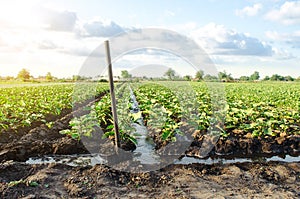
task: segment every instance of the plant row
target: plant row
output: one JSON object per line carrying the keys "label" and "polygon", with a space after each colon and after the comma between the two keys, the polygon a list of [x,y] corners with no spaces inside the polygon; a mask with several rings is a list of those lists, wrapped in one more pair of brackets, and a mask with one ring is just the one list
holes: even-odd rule
{"label": "plant row", "polygon": [[49,115],[60,115],[63,110],[68,108],[72,108],[75,104],[83,102],[93,96],[94,92],[101,93],[108,89],[108,84],[100,84],[96,87],[90,90],[87,88],[93,88],[89,85],[83,85],[75,87],[73,84],[55,84],[57,85],[38,86],[34,86],[3,88],[0,89],[1,94],[0,99],[0,131],[10,129],[15,130],[21,127],[26,127],[31,126],[33,122],[39,122],[46,123]]}
{"label": "plant row", "polygon": [[[185,83],[187,82],[161,82],[159,83],[140,83],[131,85],[139,105],[140,112],[132,113],[132,101],[130,101],[130,90],[128,86],[124,86],[117,89],[117,110],[119,119],[119,123],[122,139],[130,139],[135,142],[133,130],[131,123],[143,118],[144,123],[150,131],[150,136],[152,136],[157,143],[176,141],[176,135],[183,135],[181,127],[187,124],[197,130],[207,133],[216,133],[223,137],[234,136],[259,137],[273,137],[293,135],[298,135],[300,131],[300,113],[299,109],[300,91],[300,84],[269,84],[263,83],[225,84],[215,83],[211,85],[201,82]],[[110,96],[106,95],[96,104],[92,107],[89,115],[74,120],[72,129],[76,129],[78,125],[76,120],[89,121],[94,121],[89,126],[98,125],[105,130],[105,137],[114,138],[114,132],[111,111]]]}

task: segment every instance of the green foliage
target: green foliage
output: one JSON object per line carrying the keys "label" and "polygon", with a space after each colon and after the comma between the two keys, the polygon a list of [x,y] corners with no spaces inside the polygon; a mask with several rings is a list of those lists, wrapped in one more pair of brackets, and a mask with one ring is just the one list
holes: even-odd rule
{"label": "green foliage", "polygon": [[156,129],[160,129],[159,135],[160,135],[163,141],[175,141],[175,136],[179,129],[180,121],[182,112],[180,106],[179,102],[175,94],[171,90],[164,86],[157,84],[144,84],[138,88],[135,92],[139,106],[142,112],[143,117],[148,127]]}
{"label": "green foliage", "polygon": [[268,76],[264,78],[264,80],[279,81],[294,81],[297,80],[296,81],[300,78],[296,79],[294,78],[290,76],[283,76],[276,74],[272,75],[270,79]]}
{"label": "green foliage", "polygon": [[189,75],[186,75],[182,78],[186,81],[189,81],[193,78]]}
{"label": "green foliage", "polygon": [[[275,136],[295,134],[300,134],[300,83],[273,82],[253,83],[225,83],[225,91],[227,103],[224,126],[218,124],[218,119],[213,113],[214,108],[211,102],[214,94],[209,91],[205,83],[199,82],[171,82],[165,86],[158,84],[136,84],[135,93],[141,112],[134,113],[130,112],[132,102],[130,100],[128,87],[121,87],[116,94],[118,99],[117,108],[122,139],[129,140],[136,142],[131,124],[133,122],[137,122],[142,114],[145,124],[149,127],[157,129],[162,140],[167,141],[175,141],[176,134],[180,134],[181,121],[186,121],[196,126],[198,130],[208,131],[212,123],[216,125],[211,130],[219,130],[224,137],[238,133],[242,135],[250,134],[254,137]],[[33,122],[40,121],[50,128],[54,125],[45,117],[49,114],[59,115],[65,108],[72,108],[74,102],[81,102],[107,90],[108,84],[100,84],[96,87],[91,84],[83,84],[74,88],[73,84],[57,84],[59,85],[18,87],[8,88],[0,88],[0,130],[7,129],[15,129],[32,125]],[[100,126],[105,130],[105,137],[113,138],[114,134],[111,110],[110,95],[107,94],[92,106],[90,114],[76,118],[70,122],[70,128],[60,132],[68,135],[77,140],[82,136],[91,136],[95,127]],[[189,91],[187,84],[191,85],[193,92]],[[222,101],[214,99],[219,103]]]}
{"label": "green foliage", "polygon": [[284,79],[284,77],[280,75],[276,74],[275,74],[271,76],[270,80],[273,81],[283,81]]}
{"label": "green foliage", "polygon": [[27,183],[26,182],[25,180],[21,179],[20,180],[12,181],[9,182],[8,185],[10,187],[16,186],[20,184],[25,184],[25,182],[27,186],[36,187],[40,186],[39,185],[39,183],[35,181],[31,181]]}
{"label": "green foliage", "polygon": [[276,136],[280,136],[281,133],[288,134],[299,134],[300,130],[300,104],[298,100],[300,96],[299,90],[300,86],[299,84],[288,84],[288,85],[280,83],[262,84],[253,84],[249,83],[247,84],[232,84],[226,85],[226,89],[228,108],[225,123],[225,129],[227,133],[239,132],[241,134],[251,133],[253,137]]}
{"label": "green foliage", "polygon": [[46,77],[45,77],[47,81],[52,81],[54,78],[49,71],[46,75]]}
{"label": "green foliage", "polygon": [[255,71],[250,77],[249,80],[254,81],[254,80],[258,80],[260,77],[259,72]]}
{"label": "green foliage", "polygon": [[164,73],[165,74],[163,75],[168,77],[168,79],[173,80],[175,77],[176,72],[172,69],[170,68]]}
{"label": "green foliage", "polygon": [[9,187],[15,186],[19,184],[21,184],[25,182],[23,179],[19,179],[21,180],[14,181],[10,181],[8,184]]}
{"label": "green foliage", "polygon": [[30,76],[30,74],[28,70],[23,68],[19,73],[18,72],[17,78],[23,81],[29,80]]}
{"label": "green foliage", "polygon": [[95,127],[99,127],[98,120],[97,120],[95,112],[91,112],[91,113],[78,118],[78,117],[75,118],[70,121],[70,125],[71,129],[68,129],[60,131],[61,134],[64,134],[69,136],[73,138],[73,139],[80,140],[80,139],[82,136],[91,137]]}
{"label": "green foliage", "polygon": [[210,82],[214,82],[219,81],[218,78],[218,77],[210,75],[211,74],[206,74],[203,79],[206,81]]}
{"label": "green foliage", "polygon": [[[230,135],[245,135],[250,133],[253,137],[278,136],[282,135],[299,134],[300,130],[300,102],[296,99],[300,99],[300,84],[268,83],[243,83],[245,84],[230,83],[225,85],[225,89],[227,104],[223,127],[219,125],[217,116],[212,113],[213,108],[211,103],[212,95],[204,83],[193,82],[191,84],[196,95],[196,105],[192,98],[188,98],[189,95],[186,88],[180,89],[180,82],[169,84],[167,88],[157,84],[145,84],[136,90],[136,95],[145,120],[148,127],[158,128],[161,139],[171,141],[174,137],[181,124],[181,119],[191,115],[188,120],[192,123],[197,125],[199,130],[203,130],[208,131],[209,128],[217,130],[221,136],[226,137]],[[197,111],[193,114],[193,107],[197,107]],[[181,94],[174,94],[179,91]]]}
{"label": "green foliage", "polygon": [[4,88],[0,88],[1,95],[0,98],[0,130],[5,129],[16,129],[20,127],[24,127],[29,126],[34,122],[40,121],[38,122],[46,123],[49,128],[53,125],[51,123],[47,123],[47,115],[60,115],[62,111],[67,108],[72,108],[73,104],[72,102],[79,103],[84,101],[94,96],[97,92],[99,93],[107,91],[108,85],[106,84],[99,84],[94,92],[91,85],[82,85],[74,90],[73,84],[52,84],[54,85],[40,86],[31,86]]}
{"label": "green foliage", "polygon": [[199,70],[199,72],[198,70],[195,76],[196,79],[199,80],[203,80],[204,72],[203,70]]}
{"label": "green foliage", "polygon": [[242,76],[238,79],[241,81],[249,81],[250,78],[247,76]]}
{"label": "green foliage", "polygon": [[[114,139],[115,133],[113,123],[113,119],[111,111],[111,102],[110,95],[108,94],[103,96],[100,101],[95,103],[91,108],[89,113],[80,117],[76,117],[70,121],[69,125],[70,125],[71,129],[63,130],[59,133],[70,135],[73,139],[80,140],[83,136],[90,137],[94,134],[91,133],[95,130],[95,127],[101,127],[104,132],[102,136],[103,139],[107,138]],[[128,141],[128,140],[137,145],[137,141],[131,133],[135,130],[131,126],[131,121],[129,116],[128,118],[130,106],[129,99],[129,90],[120,93],[124,93],[128,95],[123,95],[119,96],[120,91],[115,94],[120,97],[117,110],[119,119],[119,131],[121,140]],[[124,101],[122,104],[122,99]]]}
{"label": "green foliage", "polygon": [[34,187],[40,186],[39,185],[39,183],[35,181],[31,181],[30,183],[29,181],[29,186]]}
{"label": "green foliage", "polygon": [[125,79],[131,78],[133,76],[126,70],[122,70],[121,73],[121,77]]}
{"label": "green foliage", "polygon": [[222,71],[224,72],[219,72],[218,75],[219,80],[228,82],[233,80],[233,79],[230,73],[228,75],[226,71]]}

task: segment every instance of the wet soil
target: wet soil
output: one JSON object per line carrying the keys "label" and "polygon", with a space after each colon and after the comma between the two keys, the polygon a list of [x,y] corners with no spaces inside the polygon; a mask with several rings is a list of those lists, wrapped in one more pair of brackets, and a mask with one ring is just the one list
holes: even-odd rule
{"label": "wet soil", "polygon": [[[223,137],[216,135],[210,135],[204,130],[200,131],[195,129],[185,123],[180,128],[181,131],[185,133],[185,139],[182,139],[182,136],[176,134],[176,146],[171,149],[174,151],[167,151],[170,153],[179,155],[183,153],[188,156],[201,158],[212,157],[246,157],[265,156],[267,157],[279,155],[288,155],[296,157],[300,156],[300,135],[298,134],[291,135],[281,134],[276,137],[257,137],[253,138],[250,134],[243,135],[235,133],[231,133],[228,137]],[[168,140],[162,140],[160,129],[148,127],[149,134],[156,144],[155,149],[164,153],[165,153],[166,148],[171,148],[172,142]]]}
{"label": "wet soil", "polygon": [[[300,155],[300,135],[289,135],[282,137],[276,137],[254,138],[249,138],[232,135],[225,138],[221,137],[215,142],[214,146],[207,156],[212,157],[224,157],[228,156],[245,157],[265,156],[286,155],[297,157]],[[203,145],[210,142],[209,139],[213,139],[215,137],[205,136],[205,135],[196,138],[186,152],[187,155],[192,156],[200,157],[199,150]]]}
{"label": "wet soil", "polygon": [[57,164],[27,165],[23,163],[9,162],[0,165],[0,197],[3,198],[167,198],[272,198],[300,198],[300,163],[283,163],[279,162],[257,163],[246,163],[203,165],[199,164],[181,165],[171,165],[165,168],[156,171],[140,173],[128,173],[115,170],[103,165],[90,166],[84,167],[72,167],[61,164]]}

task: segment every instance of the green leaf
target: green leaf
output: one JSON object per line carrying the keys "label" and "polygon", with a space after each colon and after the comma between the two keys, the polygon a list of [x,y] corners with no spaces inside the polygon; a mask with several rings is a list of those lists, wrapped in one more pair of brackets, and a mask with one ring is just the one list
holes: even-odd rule
{"label": "green leaf", "polygon": [[162,140],[165,140],[163,141],[167,140],[170,136],[172,132],[167,130],[163,132],[162,135]]}
{"label": "green leaf", "polygon": [[28,184],[30,185],[28,186],[35,187],[39,186],[39,183],[34,181],[32,181]]}

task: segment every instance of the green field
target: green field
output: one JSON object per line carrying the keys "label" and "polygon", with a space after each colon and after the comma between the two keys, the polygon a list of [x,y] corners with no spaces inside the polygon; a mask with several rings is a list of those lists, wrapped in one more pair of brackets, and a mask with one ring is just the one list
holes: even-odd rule
{"label": "green field", "polygon": [[0,131],[9,129],[14,130],[18,129],[20,127],[30,127],[33,122],[38,122],[46,123],[47,118],[46,117],[50,115],[55,115],[59,116],[64,109],[70,109],[76,104],[84,101],[92,97],[94,93],[93,90],[97,89],[98,94],[108,89],[108,84],[100,84],[96,86],[98,87],[80,86],[72,84],[24,84],[26,85],[15,84],[3,85],[0,89],[1,96],[0,97]]}
{"label": "green field", "polygon": [[[275,137],[293,135],[300,133],[300,84],[294,83],[228,83],[222,84],[224,92],[217,96],[220,100],[213,98],[215,92],[219,91],[202,82],[147,82],[131,84],[140,108],[140,112],[134,114],[129,111],[131,102],[128,95],[129,91],[127,86],[118,91],[122,94],[118,101],[119,113],[121,117],[121,132],[133,137],[130,131],[130,121],[134,122],[141,114],[148,128],[155,128],[162,140],[172,141],[177,133],[182,134],[179,129],[184,122],[192,125],[195,129],[205,131],[210,130],[219,134],[224,137],[232,136],[261,137]],[[113,136],[112,125],[112,116],[110,112],[110,101],[109,94],[93,106],[91,114],[74,120],[72,124],[73,129],[67,133],[74,134],[77,139],[81,136],[77,129],[85,129],[80,121],[89,121],[89,128],[94,124],[106,128],[107,136]],[[83,132],[91,131],[91,129],[86,129]],[[221,109],[218,111],[213,109]]]}
{"label": "green field", "polygon": [[[173,139],[183,121],[190,123],[199,130],[207,130],[212,126],[225,137],[232,135],[247,135],[252,137],[281,136],[292,134],[299,134],[300,130],[300,83],[275,83],[271,82],[265,83],[223,83],[224,93],[219,95],[224,97],[221,105],[222,115],[217,116],[213,110],[215,105],[211,103],[214,99],[209,86],[203,82],[145,82],[143,83],[130,83],[139,104],[140,112],[133,114],[129,111],[131,105],[128,86],[123,86],[117,89],[118,110],[121,120],[121,130],[125,135],[130,134],[129,122],[134,121],[138,114],[142,115],[145,123],[150,127],[159,129],[159,133],[163,140],[169,140]],[[100,93],[109,88],[107,84],[92,85],[84,84],[80,85],[68,84],[57,84],[53,85],[30,86],[20,87],[0,88],[1,95],[0,100],[0,126],[1,130],[14,129],[25,126],[29,126],[36,121],[46,122],[46,116],[50,114],[59,115],[63,109],[71,108],[77,102],[81,102],[92,97],[95,92]],[[91,114],[76,118],[71,121],[72,129],[67,133],[76,134],[75,138],[80,138],[79,126],[89,123],[88,129],[95,124],[105,128],[108,136],[112,134],[112,117],[110,111],[110,98],[108,93],[91,108]]]}

